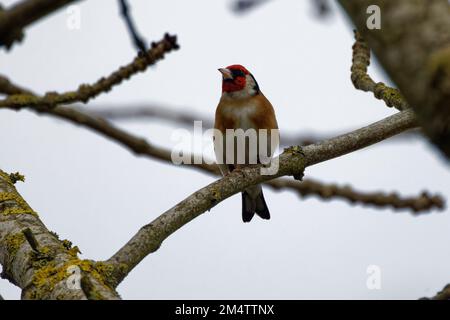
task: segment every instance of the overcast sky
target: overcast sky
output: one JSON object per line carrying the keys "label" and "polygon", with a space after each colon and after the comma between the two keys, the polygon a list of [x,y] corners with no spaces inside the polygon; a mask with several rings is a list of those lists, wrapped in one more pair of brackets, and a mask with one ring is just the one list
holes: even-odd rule
{"label": "overcast sky", "polygon": [[[124,299],[400,299],[413,299],[434,294],[450,281],[449,218],[448,211],[415,217],[408,212],[353,206],[341,200],[325,202],[315,198],[301,199],[291,192],[264,192],[272,217],[268,222],[255,217],[249,225],[241,222],[241,195],[228,199],[188,224],[165,241],[157,252],[147,257],[117,288]],[[237,63],[245,65],[255,76],[262,90],[275,107],[281,133],[317,132],[324,134],[354,129],[395,113],[370,94],[355,90],[350,80],[352,28],[336,6],[330,19],[318,20],[308,1],[274,0],[242,17],[230,12],[228,1],[174,0],[154,1],[130,0],[138,28],[148,41],[159,40],[166,31],[178,34],[181,49],[167,55],[163,61],[91,102],[89,106],[114,104],[123,106],[151,102],[200,113],[212,118],[222,90],[217,68]],[[16,112],[2,110],[0,116],[1,169],[8,172],[18,171],[26,175],[26,182],[17,185],[19,192],[38,213],[47,227],[79,246],[85,259],[106,260],[145,224],[214,179],[195,170],[179,168],[149,159],[136,157],[118,145],[83,128],[26,111]],[[67,26],[68,15],[65,9],[27,29],[24,42],[8,52],[0,51],[1,74],[37,92],[72,90],[85,82],[92,82],[132,60],[135,55],[115,1],[81,1],[81,29],[71,31]],[[450,198],[448,166],[424,139],[390,141],[308,168],[305,177],[351,185],[363,191],[397,191],[403,195],[416,195],[425,190]],[[166,147],[172,147],[171,134],[177,128],[166,123],[141,121],[117,123],[122,127]],[[367,268],[372,265],[379,267],[381,274],[381,289],[367,288]],[[0,293],[7,299],[20,299],[20,290],[5,280],[0,280]],[[388,81],[376,64],[369,69],[375,81]],[[17,1],[0,1],[7,7]]]}

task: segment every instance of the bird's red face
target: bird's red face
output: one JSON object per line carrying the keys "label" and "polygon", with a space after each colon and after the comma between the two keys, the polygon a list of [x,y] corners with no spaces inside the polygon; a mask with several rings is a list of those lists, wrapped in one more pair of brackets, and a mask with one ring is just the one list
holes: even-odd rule
{"label": "bird's red face", "polygon": [[242,90],[246,87],[247,83],[247,77],[250,73],[246,68],[241,65],[232,65],[225,68],[220,68],[219,70],[222,74],[223,78],[222,87],[222,92],[228,92],[228,93]]}

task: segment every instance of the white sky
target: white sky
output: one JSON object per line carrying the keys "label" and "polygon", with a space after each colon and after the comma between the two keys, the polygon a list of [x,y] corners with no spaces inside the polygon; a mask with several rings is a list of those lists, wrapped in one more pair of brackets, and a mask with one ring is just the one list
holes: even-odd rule
{"label": "white sky", "polygon": [[[265,189],[265,197],[272,214],[270,222],[255,218],[249,225],[241,222],[241,197],[234,196],[188,224],[165,241],[157,252],[147,257],[117,289],[124,299],[364,299],[413,299],[434,294],[450,281],[450,252],[448,248],[450,219],[447,212],[415,217],[408,213],[354,206],[339,200],[324,202],[315,198],[300,199],[291,192],[276,193]],[[170,54],[155,67],[96,99],[92,104],[155,102],[193,110],[212,117],[220,95],[220,76],[216,68],[236,63],[244,64],[255,76],[265,94],[275,107],[281,132],[313,131],[323,133],[352,129],[376,121],[394,113],[370,94],[355,90],[350,80],[352,29],[336,7],[332,19],[321,21],[314,17],[309,1],[275,0],[242,17],[231,13],[227,1],[175,0],[155,1],[131,0],[133,14],[139,29],[148,41],[157,40],[167,31],[178,34],[181,50]],[[18,184],[18,190],[38,213],[47,227],[80,247],[84,258],[99,260],[108,258],[145,224],[214,179],[193,170],[178,168],[144,158],[137,158],[117,144],[70,124],[26,111],[16,112],[2,110],[0,118],[1,169],[10,172],[19,171],[27,176],[26,184]],[[81,30],[69,30],[66,25],[68,16],[65,10],[27,29],[25,41],[8,53],[0,52],[1,73],[36,92],[73,90],[81,83],[94,81],[130,61],[135,55],[115,1],[80,1]],[[403,195],[415,195],[426,189],[450,198],[448,166],[423,139],[388,142],[309,168],[305,176],[350,185],[365,191],[398,191]],[[161,145],[170,146],[173,127],[153,122],[120,123],[120,125]],[[369,290],[366,285],[369,265],[378,265],[381,271],[381,290]],[[0,292],[7,300],[20,298],[20,290],[4,280],[0,280]],[[376,81],[387,81],[381,71],[376,66],[369,71]],[[5,7],[16,1],[0,1]]]}

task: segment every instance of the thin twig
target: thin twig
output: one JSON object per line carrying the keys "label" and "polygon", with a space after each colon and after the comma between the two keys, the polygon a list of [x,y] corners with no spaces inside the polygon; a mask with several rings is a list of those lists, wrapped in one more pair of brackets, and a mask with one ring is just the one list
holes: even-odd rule
{"label": "thin twig", "polygon": [[0,94],[10,95],[21,94],[33,94],[32,92],[13,83],[6,77],[0,75]]}
{"label": "thin twig", "polygon": [[139,55],[129,64],[120,68],[107,77],[102,78],[92,85],[88,84],[83,84],[79,86],[78,90],[63,93],[47,92],[42,98],[31,94],[14,94],[9,96],[5,99],[0,101],[0,108],[5,108],[18,109],[26,107],[33,107],[46,108],[50,109],[62,104],[68,104],[76,102],[87,102],[101,93],[110,91],[112,87],[116,86],[136,73],[145,71],[149,65],[151,65],[164,58],[165,53],[178,49],[179,47],[176,41],[176,36],[171,36],[166,34],[162,40],[153,44],[152,48],[144,54]]}
{"label": "thin twig", "polygon": [[119,4],[122,16],[125,21],[127,28],[132,39],[132,41],[134,45],[138,51],[145,52],[147,49],[146,42],[139,34],[137,30],[134,22],[132,18],[127,0],[119,0]]}
{"label": "thin twig", "polygon": [[329,0],[311,0],[313,6],[318,17],[324,18],[325,17],[329,16],[331,12],[331,8],[330,5]]}
{"label": "thin twig", "polygon": [[296,192],[300,197],[315,196],[323,200],[336,199],[342,199],[353,204],[360,204],[379,208],[386,207],[396,209],[406,209],[411,210],[416,214],[423,213],[433,209],[438,209],[442,210],[445,206],[444,201],[439,195],[430,195],[424,191],[421,195],[412,197],[400,197],[396,192],[388,194],[383,192],[363,192],[355,189],[350,186],[340,186],[336,184],[326,184],[310,179],[305,179],[301,182],[289,179],[276,179],[265,184],[276,190],[290,190]]}
{"label": "thin twig", "polygon": [[249,12],[259,6],[263,4],[268,2],[270,0],[236,0],[232,3],[231,8],[231,10],[236,13],[239,14],[244,14]]}
{"label": "thin twig", "polygon": [[356,89],[368,92],[369,91],[373,93],[376,98],[384,101],[388,107],[394,107],[401,111],[410,107],[398,89],[392,88],[387,86],[382,82],[375,83],[367,73],[367,69],[370,63],[370,50],[366,43],[359,33],[355,31],[355,43],[353,46],[353,53],[351,71],[351,79]]}
{"label": "thin twig", "polygon": [[[143,138],[131,134],[117,127],[103,119],[91,116],[77,110],[66,107],[59,106],[51,110],[43,109],[41,112],[60,118],[67,120],[77,125],[80,125],[91,129],[112,140],[117,142],[137,155],[143,155],[153,159],[157,159],[167,162],[172,162],[171,157],[171,151],[151,144]],[[195,165],[195,167],[210,172],[216,172],[216,166],[205,163]]]}

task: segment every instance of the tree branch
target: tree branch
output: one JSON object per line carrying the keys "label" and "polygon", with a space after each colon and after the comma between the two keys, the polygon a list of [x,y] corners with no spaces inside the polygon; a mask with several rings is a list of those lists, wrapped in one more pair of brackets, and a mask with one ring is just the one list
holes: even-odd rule
{"label": "tree branch", "polygon": [[331,11],[329,0],[311,0],[311,2],[315,10],[316,15],[322,18],[327,16],[330,15]]}
{"label": "tree branch", "polygon": [[359,33],[355,31],[355,37],[356,41],[353,47],[353,53],[351,71],[351,79],[356,89],[368,92],[367,91],[374,93],[375,98],[383,100],[388,107],[394,107],[401,111],[409,107],[406,101],[398,90],[387,86],[381,82],[375,83],[367,73],[367,69],[370,64],[370,50],[364,40]]}
{"label": "tree branch", "polygon": [[[169,106],[156,104],[138,104],[134,105],[121,106],[117,105],[101,106],[97,105],[86,108],[74,108],[80,111],[101,118],[113,121],[132,121],[153,120],[158,121],[162,120],[192,129],[194,121],[201,121],[203,129],[208,129],[213,127],[213,121],[207,117],[191,110],[187,107],[174,108]],[[281,139],[281,146],[300,145],[307,145],[322,141],[338,134],[321,134],[310,132],[303,132],[295,134],[291,134],[283,132]],[[406,139],[420,136],[420,129],[415,130],[410,130],[395,137],[394,139]]]}
{"label": "tree branch", "polygon": [[234,1],[233,1],[231,6],[231,10],[237,14],[243,14],[247,13],[252,10],[261,5],[268,2],[270,0],[236,0]]}
{"label": "tree branch", "polygon": [[7,77],[3,76],[0,75],[0,94],[10,95],[21,94],[32,94],[32,92],[11,82]]}
{"label": "tree branch", "polygon": [[434,208],[441,209],[445,208],[444,200],[438,195],[430,196],[427,192],[423,192],[420,196],[402,198],[396,193],[386,194],[382,192],[375,192],[369,193],[356,190],[349,186],[341,186],[334,184],[326,184],[310,179],[306,179],[300,182],[288,179],[276,179],[265,184],[276,190],[282,190],[286,189],[295,192],[302,197],[315,196],[324,200],[340,198],[354,204],[359,204],[377,207],[377,208],[386,207],[397,209],[407,209],[411,210],[416,214],[429,211]]}
{"label": "tree branch", "polygon": [[210,209],[222,201],[252,185],[264,182],[278,177],[287,175],[300,176],[306,167],[358,150],[380,141],[417,125],[415,117],[411,110],[406,110],[365,127],[335,138],[330,139],[320,143],[303,147],[292,147],[285,150],[277,159],[279,163],[279,171],[273,175],[261,175],[259,166],[234,171],[228,175],[199,190],[164,213],[147,225],[141,228],[134,237],[106,262],[128,267],[127,268],[118,268],[114,273],[114,283],[119,284],[132,269],[144,258],[149,254],[157,250],[166,238],[193,219]]}
{"label": "tree branch", "polygon": [[8,51],[16,41],[20,42],[23,38],[23,28],[59,9],[71,3],[77,2],[79,0],[26,0],[18,3],[6,10],[2,9],[0,4],[0,47],[4,45]]}
{"label": "tree branch", "polygon": [[145,71],[149,65],[151,65],[164,58],[164,54],[180,48],[176,41],[176,36],[171,36],[166,34],[162,40],[153,44],[152,48],[145,53],[138,56],[129,64],[114,72],[106,78],[102,78],[92,85],[87,84],[83,84],[79,86],[78,90],[62,93],[48,92],[42,97],[24,93],[20,94],[14,94],[9,96],[5,99],[0,101],[0,108],[20,109],[27,107],[38,107],[41,109],[50,109],[62,104],[68,104],[76,102],[87,102],[101,93],[110,91],[112,87],[118,85],[124,80],[139,72]]}
{"label": "tree branch", "polygon": [[119,4],[122,16],[125,21],[127,28],[132,39],[132,41],[134,45],[138,51],[145,52],[147,49],[146,43],[143,39],[138,33],[133,20],[130,13],[129,6],[127,0],[119,0]]}
{"label": "tree branch", "polygon": [[[38,217],[37,213],[30,207],[17,191],[9,175],[0,170],[0,262],[3,267],[2,277],[7,279],[22,289],[22,299],[119,299],[118,295],[109,283],[108,272],[112,270],[112,266],[102,262],[98,263],[90,260],[80,260],[77,255],[79,251],[77,247],[72,247],[70,241],[66,240],[61,241],[55,234],[49,231]],[[88,281],[91,285],[91,290],[87,291],[82,288],[68,286],[68,279],[71,274],[67,271],[70,267],[79,269],[81,280]]]}
{"label": "tree branch", "polygon": [[[403,95],[411,106],[415,110],[422,128],[435,145],[450,159],[450,104],[450,10],[448,0],[419,0],[415,1],[405,0],[388,1],[382,0],[338,0],[377,57],[383,67],[396,84]],[[377,5],[381,12],[381,30],[367,28],[367,7]]]}

